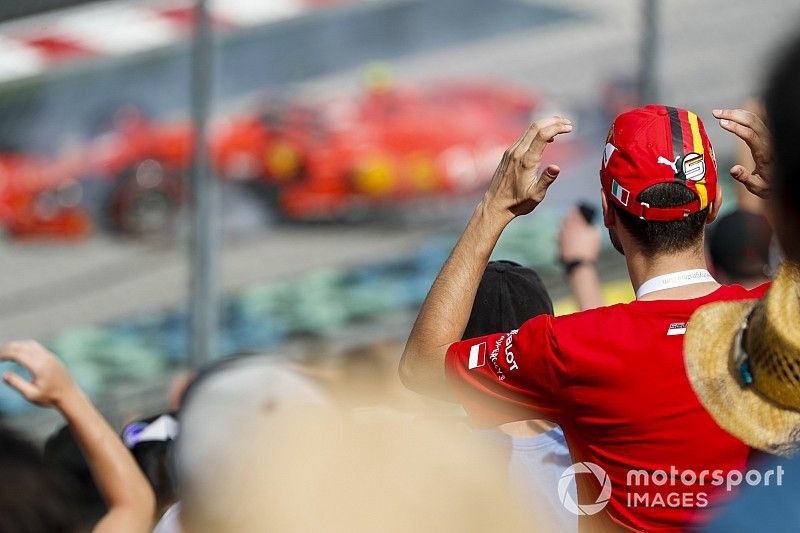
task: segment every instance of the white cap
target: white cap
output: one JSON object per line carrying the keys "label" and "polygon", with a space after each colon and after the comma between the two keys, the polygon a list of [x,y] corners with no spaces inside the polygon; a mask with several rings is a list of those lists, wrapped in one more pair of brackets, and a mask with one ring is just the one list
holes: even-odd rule
{"label": "white cap", "polygon": [[[176,444],[176,457],[178,479],[185,494],[201,488],[210,465],[223,463],[233,444],[248,438],[256,431],[261,435],[272,424],[282,424],[302,412],[323,410],[328,414],[335,411],[333,404],[322,390],[312,382],[276,361],[274,356],[249,356],[229,362],[201,378],[191,390],[179,414],[181,432]],[[269,450],[269,442],[263,442],[265,453]]]}

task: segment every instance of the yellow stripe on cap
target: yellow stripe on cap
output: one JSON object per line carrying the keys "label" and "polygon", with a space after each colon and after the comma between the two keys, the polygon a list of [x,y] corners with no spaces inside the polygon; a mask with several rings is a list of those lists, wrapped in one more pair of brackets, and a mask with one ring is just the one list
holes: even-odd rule
{"label": "yellow stripe on cap", "polygon": [[[687,113],[692,135],[693,143],[693,151],[701,155],[704,155],[704,151],[702,139],[700,132],[697,115],[690,111],[687,112]],[[695,184],[700,201],[700,208],[703,209],[708,205],[708,195],[705,183],[705,178],[695,183]]]}
{"label": "yellow stripe on cap", "polygon": [[692,135],[693,143],[693,152],[700,154],[704,154],[704,150],[702,140],[700,133],[698,119],[697,115],[692,112],[688,111],[687,113]]}

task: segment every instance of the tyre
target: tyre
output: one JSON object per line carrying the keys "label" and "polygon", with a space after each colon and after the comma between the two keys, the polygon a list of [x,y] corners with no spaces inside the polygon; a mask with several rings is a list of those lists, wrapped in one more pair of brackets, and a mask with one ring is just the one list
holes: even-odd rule
{"label": "tyre", "polygon": [[182,176],[178,173],[169,171],[160,163],[154,160],[146,160],[122,173],[108,203],[110,225],[113,231],[119,234],[139,238],[153,238],[171,235],[175,227],[180,204],[182,185]]}

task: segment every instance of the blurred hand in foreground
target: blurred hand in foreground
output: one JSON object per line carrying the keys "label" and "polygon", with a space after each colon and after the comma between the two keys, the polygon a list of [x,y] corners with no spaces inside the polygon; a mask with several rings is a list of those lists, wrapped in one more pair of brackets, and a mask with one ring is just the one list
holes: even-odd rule
{"label": "blurred hand in foreground", "polygon": [[571,289],[578,305],[579,309],[584,310],[603,306],[605,304],[596,267],[596,263],[599,257],[601,246],[601,236],[600,229],[586,220],[580,209],[576,207],[571,210],[562,222],[558,239],[561,260],[565,267],[569,266],[565,272]]}
{"label": "blurred hand in foreground", "polygon": [[599,256],[601,245],[601,236],[600,229],[586,220],[578,208],[572,208],[564,219],[560,229],[558,242],[561,260],[565,263],[576,261],[596,262]]}
{"label": "blurred hand in foreground", "polygon": [[730,169],[730,173],[733,178],[741,183],[752,193],[764,199],[769,198],[772,173],[771,144],[771,135],[764,122],[756,113],[740,109],[719,109],[713,111],[713,115],[718,119],[722,128],[734,134],[745,142],[750,149],[755,166],[751,171],[740,165],[735,165]]}
{"label": "blurred hand in foreground", "polygon": [[30,402],[43,407],[58,407],[64,397],[75,390],[75,384],[66,369],[57,357],[35,341],[15,341],[0,347],[0,360],[6,360],[15,362],[30,372],[31,376],[30,382],[14,372],[7,371],[3,375],[3,380],[10,386],[16,390]]}
{"label": "blurred hand in foreground", "polygon": [[0,360],[13,361],[28,370],[32,376],[30,382],[14,372],[5,372],[2,377],[4,381],[31,402],[41,407],[56,407],[66,420],[89,466],[98,489],[107,505],[108,511],[93,528],[94,533],[143,533],[152,531],[155,506],[155,497],[147,479],[124,444],[91,402],[75,384],[67,370],[57,357],[35,341],[15,341],[0,347]]}

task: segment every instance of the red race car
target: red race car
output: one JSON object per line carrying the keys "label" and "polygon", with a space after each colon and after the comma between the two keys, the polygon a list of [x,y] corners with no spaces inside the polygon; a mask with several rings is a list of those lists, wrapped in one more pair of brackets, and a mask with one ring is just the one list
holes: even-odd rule
{"label": "red race car", "polygon": [[[382,212],[422,198],[445,198],[473,193],[482,188],[491,176],[505,149],[528,124],[537,107],[537,99],[526,91],[475,83],[454,83],[418,88],[380,88],[368,92],[358,99],[338,99],[314,106],[291,105],[281,109],[272,109],[250,122],[246,129],[234,121],[216,140],[216,160],[222,162],[223,176],[243,175],[267,184],[281,215],[290,220],[345,220]],[[250,143],[240,142],[241,152],[231,149],[243,131],[248,131]],[[248,169],[242,174],[224,169]]]}
{"label": "red race car", "polygon": [[[472,194],[485,186],[507,146],[517,138],[539,106],[531,92],[485,83],[451,83],[420,87],[380,87],[366,92],[358,98],[341,98],[317,104],[271,100],[257,112],[227,120],[212,127],[209,144],[212,169],[223,180],[241,183],[261,193],[282,218],[296,221],[360,219],[422,199],[444,199]],[[7,157],[5,174],[12,190],[18,189],[21,175],[46,173],[49,177],[32,193],[26,185],[24,192],[4,193],[2,221],[22,233],[54,231],[67,236],[76,231],[80,210],[74,205],[66,219],[54,218],[38,227],[36,218],[22,216],[26,202],[31,210],[41,192],[66,190],[77,181],[82,185],[84,207],[100,225],[124,234],[145,235],[167,231],[185,194],[192,149],[192,131],[189,122],[160,123],[149,119],[134,108],[124,108],[115,114],[112,127],[57,163],[32,162],[20,157]]]}

